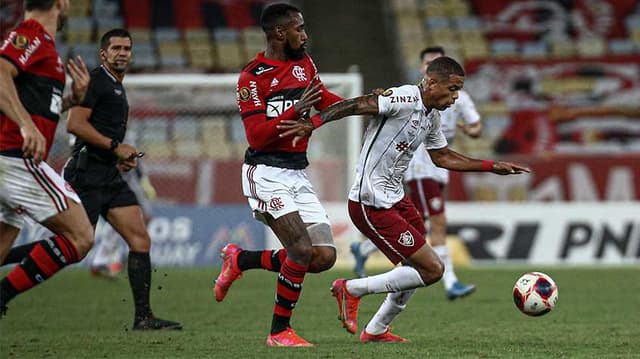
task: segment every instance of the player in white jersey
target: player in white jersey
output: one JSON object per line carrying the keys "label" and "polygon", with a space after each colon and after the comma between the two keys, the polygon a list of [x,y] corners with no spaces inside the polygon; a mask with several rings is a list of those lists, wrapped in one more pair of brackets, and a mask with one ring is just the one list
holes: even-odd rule
{"label": "player in white jersey", "polygon": [[[449,181],[449,174],[448,169],[437,167],[433,162],[426,151],[419,149],[414,155],[405,174],[404,180],[409,190],[409,196],[423,218],[428,218],[429,241],[433,248],[445,265],[443,280],[447,298],[451,300],[471,294],[476,289],[474,284],[464,284],[457,279],[446,245],[446,230],[445,201],[444,196],[445,188]],[[441,119],[441,129],[450,145],[453,141],[458,127],[467,135],[476,138],[481,135],[482,126],[480,120],[480,116],[470,96],[461,89],[458,93],[458,98],[454,104],[440,113]],[[354,270],[358,276],[365,277],[364,264],[368,256],[378,249],[372,241],[367,240],[362,242],[355,242],[350,246],[356,262]],[[424,48],[420,54],[421,63],[420,72],[424,75],[429,63],[435,59],[445,55],[443,48],[438,46]],[[461,118],[464,122],[457,124]]]}
{"label": "player in white jersey", "polygon": [[372,94],[346,100],[334,104],[308,120],[292,121],[282,121],[279,127],[282,137],[295,135],[293,141],[297,142],[322,124],[352,115],[375,115],[367,128],[353,186],[349,194],[349,214],[354,225],[378,247],[392,263],[402,265],[379,275],[348,280],[340,279],[334,281],[331,289],[338,302],[339,317],[348,332],[354,334],[358,331],[357,317],[360,298],[366,295],[376,293],[388,293],[385,301],[360,335],[360,342],[407,342],[408,340],[390,333],[390,323],[406,306],[407,302],[417,288],[427,286],[440,280],[444,272],[443,263],[425,240],[426,230],[423,221],[414,205],[404,193],[402,181],[412,156],[422,143],[437,166],[459,171],[484,171],[504,175],[530,172],[527,167],[512,163],[473,159],[449,149],[440,125],[440,112],[454,103],[464,83],[464,70],[454,59],[442,56],[431,63],[419,85],[407,85],[388,89],[382,95]]}

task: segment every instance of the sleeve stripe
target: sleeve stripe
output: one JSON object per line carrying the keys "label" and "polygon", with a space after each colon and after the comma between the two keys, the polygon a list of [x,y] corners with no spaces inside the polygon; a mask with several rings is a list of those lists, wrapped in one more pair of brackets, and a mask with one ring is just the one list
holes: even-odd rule
{"label": "sleeve stripe", "polygon": [[262,110],[257,110],[245,113],[241,115],[241,117],[243,120],[248,117],[258,114],[265,114],[266,112],[264,109]]}

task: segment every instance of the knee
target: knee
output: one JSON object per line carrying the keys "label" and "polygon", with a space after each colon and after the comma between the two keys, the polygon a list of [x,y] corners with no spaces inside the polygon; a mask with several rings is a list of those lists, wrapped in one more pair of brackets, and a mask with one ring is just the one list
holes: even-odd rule
{"label": "knee", "polygon": [[444,264],[439,258],[435,258],[434,260],[430,262],[428,267],[424,268],[419,271],[422,279],[426,286],[438,282],[442,277],[444,273]]}
{"label": "knee", "polygon": [[67,238],[73,242],[77,250],[79,259],[84,258],[95,243],[93,227],[89,226],[72,234],[71,238]]}
{"label": "knee", "polygon": [[324,246],[313,247],[313,256],[310,263],[309,272],[313,273],[317,273],[325,271],[333,267],[335,263],[336,259],[336,251],[334,247]]}
{"label": "knee", "polygon": [[150,251],[151,244],[151,240],[149,236],[146,232],[138,232],[140,233],[135,233],[129,236],[129,238],[124,238],[127,243],[130,250],[136,252],[145,253]]}
{"label": "knee", "polygon": [[313,248],[309,241],[299,242],[289,246],[286,248],[287,254],[292,259],[296,262],[302,264],[310,264],[313,256]]}

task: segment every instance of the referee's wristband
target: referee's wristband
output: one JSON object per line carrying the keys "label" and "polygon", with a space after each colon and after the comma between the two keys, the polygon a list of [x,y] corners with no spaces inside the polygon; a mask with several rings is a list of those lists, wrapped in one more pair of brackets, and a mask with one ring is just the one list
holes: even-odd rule
{"label": "referee's wristband", "polygon": [[481,163],[481,170],[485,172],[489,172],[493,170],[494,161],[490,160],[482,160]]}
{"label": "referee's wristband", "polygon": [[314,128],[314,129],[320,127],[323,123],[321,118],[319,114],[316,114],[310,118],[310,120]]}
{"label": "referee's wristband", "polygon": [[116,139],[112,139],[110,144],[109,151],[112,152],[117,148],[120,143],[121,142]]}

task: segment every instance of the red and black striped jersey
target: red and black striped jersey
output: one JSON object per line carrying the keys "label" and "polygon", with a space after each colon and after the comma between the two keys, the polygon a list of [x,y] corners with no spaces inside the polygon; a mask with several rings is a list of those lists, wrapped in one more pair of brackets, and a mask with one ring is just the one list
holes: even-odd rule
{"label": "red and black striped jersey", "polygon": [[[0,56],[13,64],[18,69],[18,76],[14,78],[14,81],[20,101],[30,115],[36,126],[46,139],[47,145],[45,159],[48,154],[53,141],[62,106],[63,93],[65,82],[65,69],[61,59],[55,47],[55,40],[44,28],[39,22],[31,19],[25,21],[9,34],[0,48]],[[8,155],[22,155],[21,150],[23,142],[18,125],[0,111],[0,153]]]}
{"label": "red and black striped jersey", "polygon": [[[308,55],[297,61],[279,61],[265,58],[263,51],[244,68],[239,77],[237,89],[237,100],[241,117],[243,122],[249,146],[245,154],[245,164],[263,164],[276,167],[296,169],[303,169],[309,164],[306,155],[308,138],[301,141],[294,147],[292,143],[292,138],[279,138],[280,131],[276,127],[283,119],[294,120],[298,118],[293,105],[298,101],[317,72],[316,66]],[[315,106],[316,110],[321,110],[343,99],[322,87],[322,100]]]}

